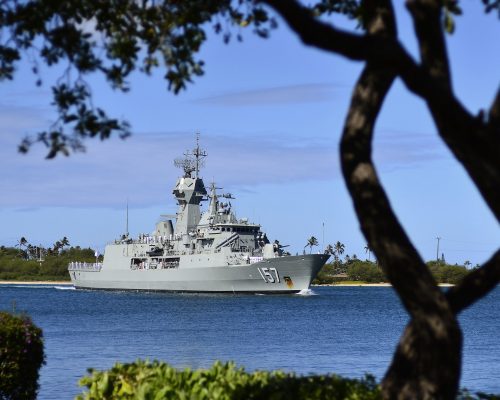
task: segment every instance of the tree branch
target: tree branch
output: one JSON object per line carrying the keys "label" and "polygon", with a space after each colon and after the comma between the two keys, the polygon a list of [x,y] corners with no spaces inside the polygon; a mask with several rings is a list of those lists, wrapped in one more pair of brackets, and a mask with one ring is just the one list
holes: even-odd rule
{"label": "tree branch", "polygon": [[[425,99],[432,97],[444,104],[461,120],[455,124],[463,124],[465,119],[473,119],[467,111],[448,90],[443,90],[437,79],[429,74],[426,69],[418,65],[412,57],[406,51],[394,35],[386,35],[374,34],[367,28],[368,34],[362,35],[353,34],[336,28],[332,25],[324,23],[314,17],[309,9],[301,5],[296,0],[260,0],[275,9],[285,20],[291,29],[297,33],[304,44],[312,46],[331,52],[339,54],[353,60],[370,62],[383,65],[394,70],[401,78],[410,91]],[[372,2],[364,2],[368,5]]]}
{"label": "tree branch", "polygon": [[429,72],[429,75],[433,77],[443,85],[443,90],[451,90],[451,83],[449,66],[441,20],[442,10],[441,2],[436,0],[406,0],[407,7],[413,18],[415,30],[419,45],[421,59],[423,67]]}
{"label": "tree branch", "polygon": [[[378,178],[371,156],[371,148],[374,126],[384,100],[396,76],[395,71],[369,62],[363,71],[355,87],[344,128],[340,149],[343,175],[354,205],[362,231],[389,279],[400,296],[404,305],[412,317],[418,317],[422,312],[433,315],[449,307],[446,301],[438,289],[432,276],[404,231],[392,209],[388,198]],[[375,2],[377,7],[364,10],[373,14],[368,21],[367,30],[375,35],[396,35],[391,2],[382,0]],[[385,10],[385,22],[380,17]]]}
{"label": "tree branch", "polygon": [[449,303],[453,311],[457,314],[494,289],[500,280],[500,250],[497,251],[483,266],[471,272],[457,285],[449,289],[446,294]]}
{"label": "tree branch", "polygon": [[[432,95],[425,98],[440,134],[454,154],[464,166],[478,187],[486,201],[500,221],[500,165],[497,154],[500,147],[500,135],[495,130],[496,119],[493,111],[493,122],[485,123],[482,112],[476,119],[458,109],[449,109],[448,105]],[[427,71],[442,92],[448,92],[450,98],[454,98],[445,40],[441,19],[443,7],[442,0],[407,0],[407,6],[413,18],[416,34],[419,44],[423,68]],[[458,119],[462,122],[457,124]]]}
{"label": "tree branch", "polygon": [[498,131],[500,131],[500,87],[497,91],[495,98],[491,106],[489,111],[488,122],[493,131],[496,131],[498,136]]}
{"label": "tree branch", "polygon": [[345,124],[341,144],[341,158],[343,175],[361,225],[361,229],[391,283],[400,296],[404,305],[412,317],[417,317],[421,312],[432,314],[443,307],[447,308],[446,300],[437,287],[431,274],[404,231],[392,209],[388,198],[378,178],[371,156],[371,144],[374,125],[384,99],[395,77],[394,72],[378,68],[368,63],[356,85]]}
{"label": "tree branch", "polygon": [[395,38],[375,34],[355,35],[338,29],[314,18],[310,11],[294,0],[261,0],[274,8],[300,37],[305,44],[342,55],[353,60],[359,60],[393,69],[401,78],[409,90],[426,101],[438,128],[439,133],[455,156],[463,165],[477,186],[483,197],[499,221],[500,218],[500,159],[497,152],[500,147],[500,136],[493,131],[479,118],[473,117],[455,97],[439,76],[432,76],[426,68],[418,65]]}
{"label": "tree branch", "polygon": [[366,60],[367,54],[369,50],[369,39],[363,35],[354,34],[338,29],[331,25],[322,22],[316,19],[312,14],[311,10],[301,5],[296,0],[261,0],[265,3],[274,8],[285,20],[293,31],[297,33],[304,44],[331,52],[338,53],[348,58],[359,61]]}

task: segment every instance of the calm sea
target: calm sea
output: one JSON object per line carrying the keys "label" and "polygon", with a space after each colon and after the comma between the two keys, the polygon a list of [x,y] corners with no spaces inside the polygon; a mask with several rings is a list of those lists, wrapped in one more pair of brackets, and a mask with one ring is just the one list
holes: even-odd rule
{"label": "calm sea", "polygon": [[[350,377],[358,377],[367,372],[381,378],[408,317],[390,287],[317,287],[308,295],[273,296],[251,295],[203,295],[81,291],[55,286],[0,286],[0,309],[11,310],[13,300],[18,310],[26,311],[44,331],[47,362],[41,372],[41,387],[39,399],[69,399],[83,390],[76,384],[89,367],[102,369],[111,367],[116,361],[127,362],[140,358],[159,359],[178,367],[208,367],[216,360],[232,360],[248,369],[281,369],[302,374],[336,373]],[[470,389],[500,393],[500,287],[460,316],[464,334],[464,364],[461,385]]]}

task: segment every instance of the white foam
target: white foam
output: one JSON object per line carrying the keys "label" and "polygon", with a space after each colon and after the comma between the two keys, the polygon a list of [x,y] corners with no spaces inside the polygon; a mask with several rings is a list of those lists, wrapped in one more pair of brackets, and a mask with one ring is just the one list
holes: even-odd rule
{"label": "white foam", "polygon": [[296,294],[298,295],[307,296],[318,295],[312,289],[308,288],[309,289],[303,289]]}
{"label": "white foam", "polygon": [[60,290],[76,290],[74,286],[54,286],[55,289]]}

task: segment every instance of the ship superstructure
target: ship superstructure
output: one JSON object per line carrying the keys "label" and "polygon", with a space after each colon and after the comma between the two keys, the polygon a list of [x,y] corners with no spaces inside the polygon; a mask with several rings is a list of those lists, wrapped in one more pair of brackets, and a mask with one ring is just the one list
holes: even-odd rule
{"label": "ship superstructure", "polygon": [[[175,165],[183,170],[183,175],[177,180],[173,193],[178,205],[177,214],[162,216],[168,218],[157,223],[154,231],[150,234],[141,234],[136,238],[132,238],[127,231],[121,238],[106,246],[103,263],[88,264],[82,263],[70,263],[68,270],[75,288],[128,290],[147,290],[193,292],[237,292],[282,293],[298,292],[308,287],[329,256],[324,254],[315,254],[291,256],[277,240],[271,243],[259,224],[250,223],[246,218],[238,219],[233,211],[231,201],[235,198],[229,193],[217,194],[218,188],[213,181],[207,190],[199,174],[207,154],[199,145],[198,136],[195,150],[186,152],[183,158],[175,160]],[[206,210],[201,213],[201,204],[204,200],[209,202]]]}

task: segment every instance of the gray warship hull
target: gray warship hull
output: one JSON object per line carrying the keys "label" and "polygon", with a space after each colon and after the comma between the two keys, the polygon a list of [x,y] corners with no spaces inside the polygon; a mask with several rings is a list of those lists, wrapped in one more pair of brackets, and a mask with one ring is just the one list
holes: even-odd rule
{"label": "gray warship hull", "polygon": [[[184,175],[179,177],[172,192],[177,202],[178,210],[175,215],[166,215],[161,217],[173,218],[157,222],[155,230],[150,234],[142,233],[133,239],[128,233],[128,205],[126,232],[118,239],[106,246],[103,263],[98,262],[94,263],[71,262],[67,269],[75,287],[82,289],[134,290],[181,292],[210,292],[293,293],[309,288],[311,282],[329,258],[328,254],[290,255],[276,239],[272,244],[259,224],[249,222],[247,217],[238,219],[233,211],[231,202],[234,198],[230,193],[218,194],[214,181],[210,186],[210,193],[206,189],[203,181],[198,174],[207,154],[199,146],[197,140],[197,147],[191,152],[184,153],[186,158],[176,160],[175,165],[184,169]],[[203,210],[201,205],[202,201],[209,201],[208,207]],[[313,236],[309,242],[311,247],[318,244]]]}
{"label": "gray warship hull", "polygon": [[311,282],[327,260],[327,255],[286,256],[246,265],[206,266],[202,265],[173,269],[143,269],[129,270],[130,258],[123,257],[122,263],[112,264],[108,266],[90,265],[70,268],[70,275],[75,288],[84,289],[150,291],[179,292],[236,293],[267,293],[271,294],[286,293],[296,293],[309,288]]}

